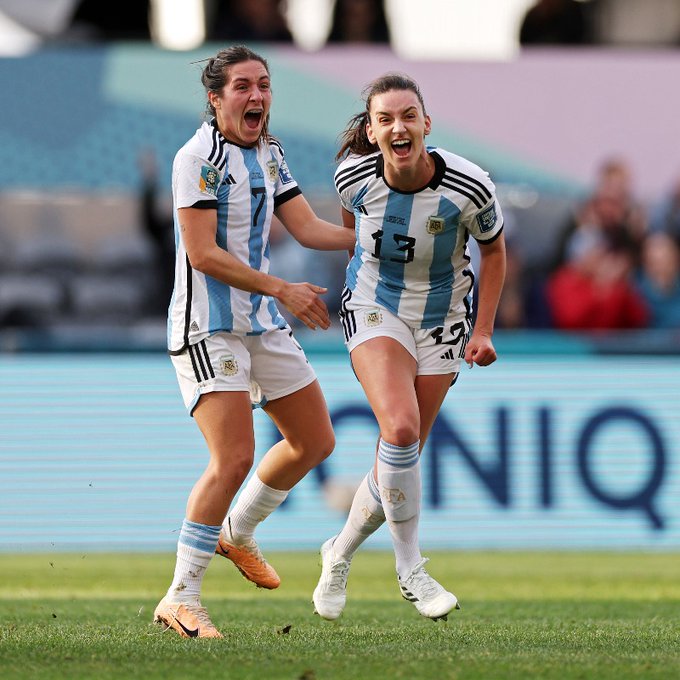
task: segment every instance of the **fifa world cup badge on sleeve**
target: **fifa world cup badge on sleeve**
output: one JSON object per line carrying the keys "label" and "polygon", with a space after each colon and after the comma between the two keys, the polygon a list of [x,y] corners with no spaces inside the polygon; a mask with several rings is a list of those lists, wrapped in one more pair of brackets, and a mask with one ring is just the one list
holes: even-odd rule
{"label": "fifa world cup badge on sleeve", "polygon": [[204,165],[201,169],[201,173],[199,181],[199,188],[202,193],[206,193],[214,196],[217,190],[218,174],[216,170],[210,166]]}
{"label": "fifa world cup badge on sleeve", "polygon": [[476,218],[481,232],[487,232],[493,229],[496,223],[497,219],[495,204],[494,203],[478,214]]}
{"label": "fifa world cup badge on sleeve", "polygon": [[219,363],[220,369],[223,374],[227,376],[232,376],[237,374],[238,370],[238,364],[236,358],[232,353],[228,355],[223,355],[219,357]]}
{"label": "fifa world cup badge on sleeve", "polygon": [[292,182],[293,180],[292,176],[291,176],[286,163],[285,158],[281,163],[281,164],[278,168],[279,177],[282,184],[286,184]]}

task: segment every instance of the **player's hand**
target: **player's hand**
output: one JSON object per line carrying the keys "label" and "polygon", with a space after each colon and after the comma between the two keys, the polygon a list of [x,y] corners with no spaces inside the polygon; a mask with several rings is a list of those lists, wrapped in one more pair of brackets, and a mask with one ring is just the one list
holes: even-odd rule
{"label": "player's hand", "polygon": [[464,359],[470,368],[475,364],[482,366],[487,366],[496,361],[497,357],[496,352],[492,343],[490,335],[477,334],[473,333],[466,347]]}
{"label": "player's hand", "polygon": [[278,298],[289,311],[309,328],[313,330],[320,326],[324,330],[330,328],[330,318],[326,304],[318,296],[327,292],[327,288],[305,282],[301,283],[288,283]]}

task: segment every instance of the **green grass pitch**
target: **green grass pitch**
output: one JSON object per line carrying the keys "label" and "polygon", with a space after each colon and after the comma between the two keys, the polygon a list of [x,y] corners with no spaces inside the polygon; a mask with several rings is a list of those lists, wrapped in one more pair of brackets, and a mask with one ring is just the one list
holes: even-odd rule
{"label": "green grass pitch", "polygon": [[321,680],[404,678],[415,679],[575,679],[680,678],[680,554],[621,553],[564,553],[448,552],[430,553],[429,571],[457,594],[463,607],[444,623],[421,618],[413,606],[400,598],[391,554],[366,550],[355,556],[349,581],[347,609],[338,622],[325,622],[312,614],[311,595],[319,573],[318,556],[310,553],[273,553],[268,556],[282,577],[282,586],[273,592],[259,590],[244,580],[229,562],[219,557],[212,562],[204,583],[203,602],[225,636],[224,640],[186,640],[151,623],[152,610],[168,586],[174,564],[173,555],[55,553],[0,556],[0,678],[15,679],[199,678]]}

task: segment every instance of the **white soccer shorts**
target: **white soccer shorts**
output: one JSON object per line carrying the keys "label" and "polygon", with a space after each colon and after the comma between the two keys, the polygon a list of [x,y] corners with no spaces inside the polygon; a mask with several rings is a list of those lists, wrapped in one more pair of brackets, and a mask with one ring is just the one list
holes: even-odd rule
{"label": "white soccer shorts", "polygon": [[444,326],[426,329],[415,329],[410,327],[391,312],[376,303],[344,288],[340,316],[343,328],[346,347],[350,353],[360,344],[370,339],[378,337],[390,337],[400,343],[417,361],[417,375],[436,375],[459,372],[461,367],[472,324],[466,314],[452,316],[447,319]]}
{"label": "white soccer shorts", "polygon": [[316,376],[302,349],[289,328],[268,331],[260,335],[245,336],[219,332],[187,348],[180,355],[171,355],[185,405],[191,415],[201,395],[216,391],[249,391],[253,407],[263,406],[268,402],[291,394],[314,382]]}

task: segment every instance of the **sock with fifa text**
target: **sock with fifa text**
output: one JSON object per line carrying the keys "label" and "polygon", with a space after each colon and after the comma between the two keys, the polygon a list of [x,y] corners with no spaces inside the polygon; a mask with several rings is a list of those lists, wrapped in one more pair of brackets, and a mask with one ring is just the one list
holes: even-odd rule
{"label": "sock with fifa text", "polygon": [[346,523],[336,538],[333,544],[333,550],[340,559],[350,561],[353,555],[363,542],[379,528],[385,521],[385,515],[380,498],[380,493],[374,477],[374,472],[372,468],[360,484],[354,496]]}
{"label": "sock with fifa text", "polygon": [[415,565],[422,560],[418,540],[418,532],[421,498],[421,489],[419,451],[419,441],[403,447],[390,444],[381,438],[378,449],[378,461],[377,465],[378,481],[383,507],[392,539],[396,560],[396,568],[399,576],[403,578],[409,574]]}

